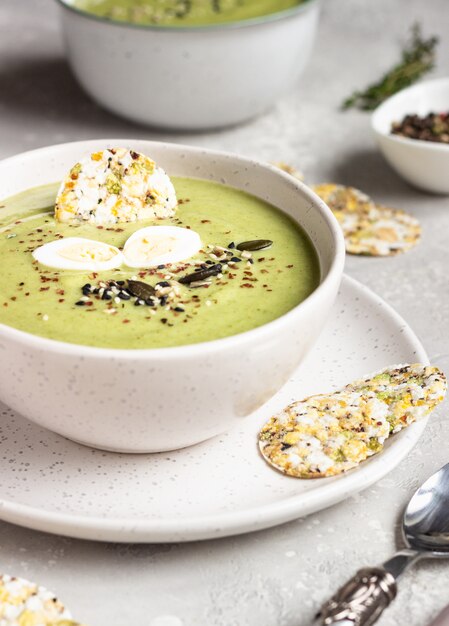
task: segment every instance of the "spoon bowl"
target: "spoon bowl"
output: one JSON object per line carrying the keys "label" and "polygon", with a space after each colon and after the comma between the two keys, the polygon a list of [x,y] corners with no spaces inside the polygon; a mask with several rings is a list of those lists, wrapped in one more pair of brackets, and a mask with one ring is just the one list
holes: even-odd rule
{"label": "spoon bowl", "polygon": [[403,531],[406,542],[412,549],[433,553],[424,555],[444,558],[449,556],[449,463],[429,478],[416,492],[410,501],[404,514]]}

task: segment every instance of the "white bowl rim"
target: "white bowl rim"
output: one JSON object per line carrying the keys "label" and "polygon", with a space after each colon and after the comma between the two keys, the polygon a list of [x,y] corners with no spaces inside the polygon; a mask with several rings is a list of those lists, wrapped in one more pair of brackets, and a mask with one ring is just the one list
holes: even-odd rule
{"label": "white bowl rim", "polygon": [[436,142],[424,141],[410,138],[402,137],[380,129],[379,119],[388,109],[394,103],[407,97],[408,96],[420,91],[425,91],[430,88],[435,87],[438,85],[446,85],[449,93],[449,77],[442,77],[412,85],[401,90],[387,99],[376,108],[371,116],[371,127],[375,134],[381,137],[397,143],[425,150],[438,151],[447,151],[449,147],[447,144],[443,144]]}
{"label": "white bowl rim", "polygon": [[120,27],[158,32],[176,32],[180,33],[187,32],[215,31],[220,30],[226,31],[251,27],[255,27],[266,24],[286,20],[296,15],[307,11],[312,5],[320,5],[321,0],[303,0],[298,6],[265,15],[259,17],[216,24],[210,24],[191,26],[160,26],[148,24],[139,24],[126,21],[122,21],[109,19],[96,15],[73,5],[69,0],[55,0],[61,7],[86,19],[96,22]]}
{"label": "white bowl rim", "polygon": [[[150,356],[157,359],[176,358],[186,358],[215,351],[221,348],[231,348],[239,344],[243,347],[245,343],[262,338],[284,324],[287,319],[295,315],[299,308],[304,309],[309,308],[323,291],[338,278],[342,276],[345,258],[345,241],[340,227],[330,208],[305,184],[271,164],[258,160],[223,151],[212,150],[181,144],[148,140],[147,143],[197,154],[206,154],[212,157],[222,157],[234,159],[243,164],[249,165],[274,172],[294,186],[310,201],[323,217],[331,233],[335,243],[335,254],[327,273],[313,292],[291,310],[270,322],[244,332],[218,339],[183,345],[159,348],[106,348],[73,343],[47,338],[0,323],[0,335],[9,336],[17,342],[52,352],[62,352],[67,354],[104,359],[146,359]],[[0,161],[0,170],[3,165],[10,165],[22,159],[43,156],[59,148],[85,146],[92,143],[118,145],[122,142],[127,145],[132,145],[133,141],[146,141],[142,140],[122,138],[99,138],[51,145],[20,153]]]}

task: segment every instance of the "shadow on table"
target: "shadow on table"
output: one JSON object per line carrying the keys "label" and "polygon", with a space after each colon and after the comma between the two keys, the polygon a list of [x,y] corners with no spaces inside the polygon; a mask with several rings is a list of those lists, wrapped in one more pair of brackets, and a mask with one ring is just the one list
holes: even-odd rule
{"label": "shadow on table", "polygon": [[328,177],[330,181],[359,188],[377,201],[381,202],[388,198],[388,203],[394,204],[397,200],[398,208],[402,208],[400,203],[409,200],[415,203],[419,196],[428,199],[429,195],[414,188],[402,180],[387,163],[380,152],[373,149],[357,150],[343,160],[336,159],[334,165],[329,170]]}
{"label": "shadow on table", "polygon": [[93,130],[96,136],[131,135],[138,133],[141,138],[184,142],[188,142],[190,138],[207,133],[217,133],[226,132],[226,128],[193,132],[149,127],[123,119],[97,105],[82,89],[73,75],[69,66],[63,57],[36,57],[15,61],[6,67],[0,69],[0,109],[6,110],[16,116],[15,123],[20,122],[22,117],[24,123],[40,125],[52,124],[52,131],[73,135],[73,131],[86,135]]}
{"label": "shadow on table", "polygon": [[[0,109],[6,110],[16,116],[15,123],[21,119],[28,124],[44,125],[51,124],[53,131],[69,135],[74,131],[86,134],[93,130],[97,136],[106,135],[136,135],[136,130],[143,138],[162,139],[172,135],[169,131],[145,127],[123,119],[103,109],[87,96],[77,82],[64,58],[52,57],[25,58],[0,69]],[[187,137],[189,133],[183,133],[183,137]]]}
{"label": "shadow on table", "polygon": [[35,58],[13,63],[0,72],[0,82],[2,86],[0,93],[0,103],[4,108],[39,122],[49,120],[63,123],[80,122],[83,127],[96,127],[110,124],[117,128],[121,126],[125,129],[131,125],[102,110],[91,100],[85,95],[74,78],[66,62],[61,58]]}

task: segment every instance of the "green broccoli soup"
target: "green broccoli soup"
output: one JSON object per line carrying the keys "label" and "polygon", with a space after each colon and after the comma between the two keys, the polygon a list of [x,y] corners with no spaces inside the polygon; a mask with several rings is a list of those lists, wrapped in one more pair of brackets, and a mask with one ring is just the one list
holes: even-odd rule
{"label": "green broccoli soup", "polygon": [[173,26],[178,27],[213,25],[252,19],[294,8],[306,0],[74,0],[74,6],[82,10],[107,19],[145,25]]}
{"label": "green broccoli soup", "polygon": [[[173,177],[179,204],[173,217],[101,226],[86,223],[74,224],[57,222],[54,217],[54,205],[58,184],[34,188],[0,202],[0,254],[2,261],[2,292],[0,298],[0,323],[44,337],[71,343],[100,347],[128,349],[158,348],[191,344],[227,337],[258,327],[283,315],[304,300],[319,284],[319,264],[314,248],[306,235],[295,222],[279,210],[261,199],[227,186],[203,180]],[[125,266],[100,272],[49,267],[32,256],[35,250],[49,243],[69,237],[77,237],[105,243],[121,250],[131,235],[145,226],[174,226],[186,228],[199,235],[202,247],[194,257],[181,262],[144,269]]]}

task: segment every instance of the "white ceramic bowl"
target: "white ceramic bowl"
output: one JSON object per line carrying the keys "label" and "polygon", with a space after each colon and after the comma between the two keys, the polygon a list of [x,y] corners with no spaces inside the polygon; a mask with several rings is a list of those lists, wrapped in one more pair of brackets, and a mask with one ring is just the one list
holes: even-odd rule
{"label": "white ceramic bowl", "polygon": [[308,0],[296,8],[259,19],[215,26],[179,28],[139,26],[102,19],[73,8],[73,0],[58,0],[61,7],[62,27],[69,61],[75,75],[86,92],[101,105],[119,115],[144,124],[175,129],[195,130],[232,125],[245,121],[267,110],[281,97],[294,87],[310,56],[318,22],[319,0]]}
{"label": "white ceramic bowl", "polygon": [[305,229],[317,250],[321,271],[321,284],[307,299],[285,315],[259,328],[224,339],[187,346],[158,349],[130,350],[94,348],[46,339],[0,324],[0,399],[33,421],[51,430],[88,445],[114,451],[135,452],[165,451],[191,445],[228,430],[274,395],[286,381],[316,340],[329,313],[341,280],[345,251],[341,231],[330,210],[311,190],[292,177],[271,166],[238,156],[172,144],[116,139],[69,143],[28,152],[0,162],[0,188],[4,197],[31,187],[59,180],[82,155],[108,146],[125,145],[152,156],[171,175],[193,176],[225,183],[263,198],[290,215]]}
{"label": "white ceramic bowl", "polygon": [[449,112],[449,78],[443,78],[421,83],[403,90],[388,99],[376,109],[372,116],[372,128],[378,144],[388,163],[409,183],[421,189],[435,193],[449,194],[449,145],[404,138],[390,133],[392,122],[398,122],[407,114],[417,114],[422,116],[432,112]]}

